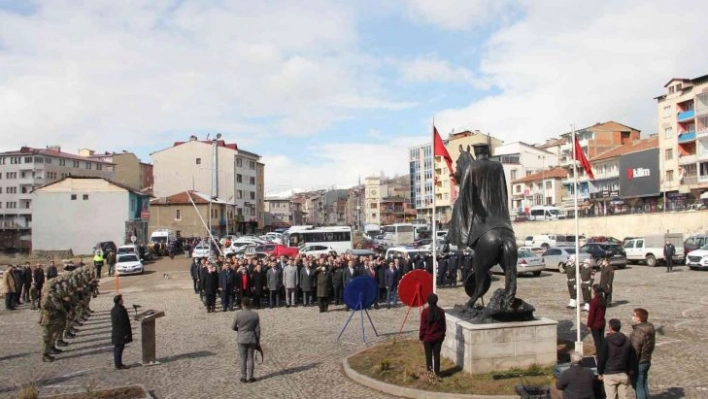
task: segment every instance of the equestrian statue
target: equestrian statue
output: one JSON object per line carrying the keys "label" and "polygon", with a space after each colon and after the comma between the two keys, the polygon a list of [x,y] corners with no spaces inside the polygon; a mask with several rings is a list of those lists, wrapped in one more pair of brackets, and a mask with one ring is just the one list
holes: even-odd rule
{"label": "equestrian statue", "polygon": [[[473,266],[464,283],[465,289],[470,298],[466,305],[455,307],[462,317],[474,323],[487,323],[499,321],[516,321],[533,320],[534,307],[516,297],[517,283],[517,245],[509,213],[507,188],[503,167],[500,162],[489,159],[489,144],[474,144],[474,157],[468,145],[465,151],[461,145],[453,178],[459,186],[459,193],[453,208],[452,220],[446,240],[460,249],[470,247],[473,251]],[[491,283],[491,270],[496,264],[500,265],[505,275],[505,288],[497,290],[486,307],[477,303],[489,290]]]}

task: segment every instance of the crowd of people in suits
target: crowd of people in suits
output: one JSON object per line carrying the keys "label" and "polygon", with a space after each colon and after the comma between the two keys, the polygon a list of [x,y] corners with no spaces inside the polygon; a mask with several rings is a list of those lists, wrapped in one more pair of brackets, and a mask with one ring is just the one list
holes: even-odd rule
{"label": "crowd of people in suits", "polygon": [[[338,306],[343,304],[344,287],[354,278],[360,276],[369,276],[377,281],[379,293],[375,308],[383,304],[388,308],[398,306],[397,288],[402,276],[413,270],[426,270],[433,273],[432,255],[416,255],[412,258],[406,254],[387,259],[382,255],[358,256],[354,254],[342,254],[316,257],[301,254],[294,257],[274,257],[243,259],[221,256],[212,260],[205,258],[193,258],[190,267],[190,272],[193,282],[194,293],[199,295],[209,313],[216,311],[216,302],[219,297],[222,311],[232,311],[240,306],[243,298],[251,298],[255,309],[318,305],[320,312],[326,312],[330,304]],[[469,253],[460,252],[438,256],[438,283],[440,287],[456,286],[462,271],[462,277],[471,270],[472,258]]]}

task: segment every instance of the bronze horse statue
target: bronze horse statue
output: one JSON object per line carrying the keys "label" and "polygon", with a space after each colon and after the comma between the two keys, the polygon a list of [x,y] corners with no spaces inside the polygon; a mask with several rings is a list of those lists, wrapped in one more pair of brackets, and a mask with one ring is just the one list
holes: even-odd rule
{"label": "bronze horse statue", "polygon": [[502,163],[488,159],[490,147],[486,144],[474,144],[475,160],[468,145],[466,151],[460,146],[460,155],[457,160],[454,178],[459,187],[459,194],[453,209],[452,220],[447,239],[451,243],[457,245],[460,249],[470,247],[474,250],[472,271],[465,279],[465,289],[470,298],[466,305],[467,310],[474,310],[476,302],[488,292],[491,282],[491,268],[498,263],[505,273],[505,289],[493,298],[489,305],[495,300],[494,309],[489,310],[492,314],[510,312],[519,304],[515,302],[517,283],[517,246],[509,214],[507,188]]}

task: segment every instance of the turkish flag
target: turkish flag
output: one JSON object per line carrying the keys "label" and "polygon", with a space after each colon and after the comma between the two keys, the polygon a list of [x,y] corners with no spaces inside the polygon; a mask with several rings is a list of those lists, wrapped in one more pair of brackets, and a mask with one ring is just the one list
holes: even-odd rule
{"label": "turkish flag", "polygon": [[446,161],[451,177],[453,174],[452,159],[443,142],[437,130],[433,124],[433,155],[442,157]]}
{"label": "turkish flag", "polygon": [[582,166],[589,178],[589,179],[594,180],[594,176],[590,164],[581,147],[577,137],[574,137],[575,155],[575,159],[580,162]]}

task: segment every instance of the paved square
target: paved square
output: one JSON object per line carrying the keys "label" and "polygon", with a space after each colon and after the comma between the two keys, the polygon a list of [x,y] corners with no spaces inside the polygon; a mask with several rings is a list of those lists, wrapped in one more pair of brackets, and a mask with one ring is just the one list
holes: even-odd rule
{"label": "paved square", "polygon": [[[113,371],[110,341],[110,313],[114,285],[113,280],[104,278],[101,288],[102,295],[91,303],[96,313],[80,330],[78,335],[54,363],[42,363],[41,358],[41,327],[37,324],[39,312],[30,311],[25,304],[16,312],[0,311],[0,324],[4,339],[0,348],[0,397],[11,397],[17,385],[31,381],[39,382],[43,393],[82,391],[87,384],[114,386],[136,383],[144,384],[158,398],[232,398],[237,394],[245,397],[294,398],[382,398],[389,397],[351,382],[341,372],[341,359],[363,347],[360,320],[356,316],[339,342],[334,341],[349,314],[342,309],[319,314],[316,307],[268,310],[261,310],[265,363],[256,365],[257,383],[239,384],[235,333],[229,329],[234,316],[233,312],[208,314],[192,291],[187,259],[162,260],[148,266],[146,275],[122,277],[120,283],[126,306],[132,315],[132,304],[140,304],[143,310],[152,308],[166,311],[166,317],[157,320],[157,357],[163,364],[151,367],[136,366],[124,371]],[[607,317],[621,319],[628,334],[632,308],[645,307],[650,311],[650,320],[658,330],[657,343],[650,375],[651,396],[665,398],[708,398],[708,371],[704,363],[708,356],[708,294],[706,288],[708,274],[679,268],[670,274],[660,267],[652,268],[637,265],[616,272],[614,300],[619,304],[608,309]],[[565,308],[568,298],[564,275],[547,271],[540,277],[520,277],[518,295],[537,307],[537,315],[559,320],[559,336],[574,339],[574,312]],[[370,314],[381,336],[375,340],[369,326],[366,331],[368,343],[389,338],[397,332],[406,308],[372,310]],[[139,324],[133,320],[134,342],[126,347],[124,363],[135,365],[141,360]],[[448,307],[467,300],[462,288],[440,290],[441,306]],[[416,337],[418,317],[415,311],[404,329],[410,337]],[[503,277],[496,276],[490,292],[503,284]],[[589,335],[584,334],[586,343],[593,341]],[[163,273],[169,273],[170,279],[163,279]]]}

